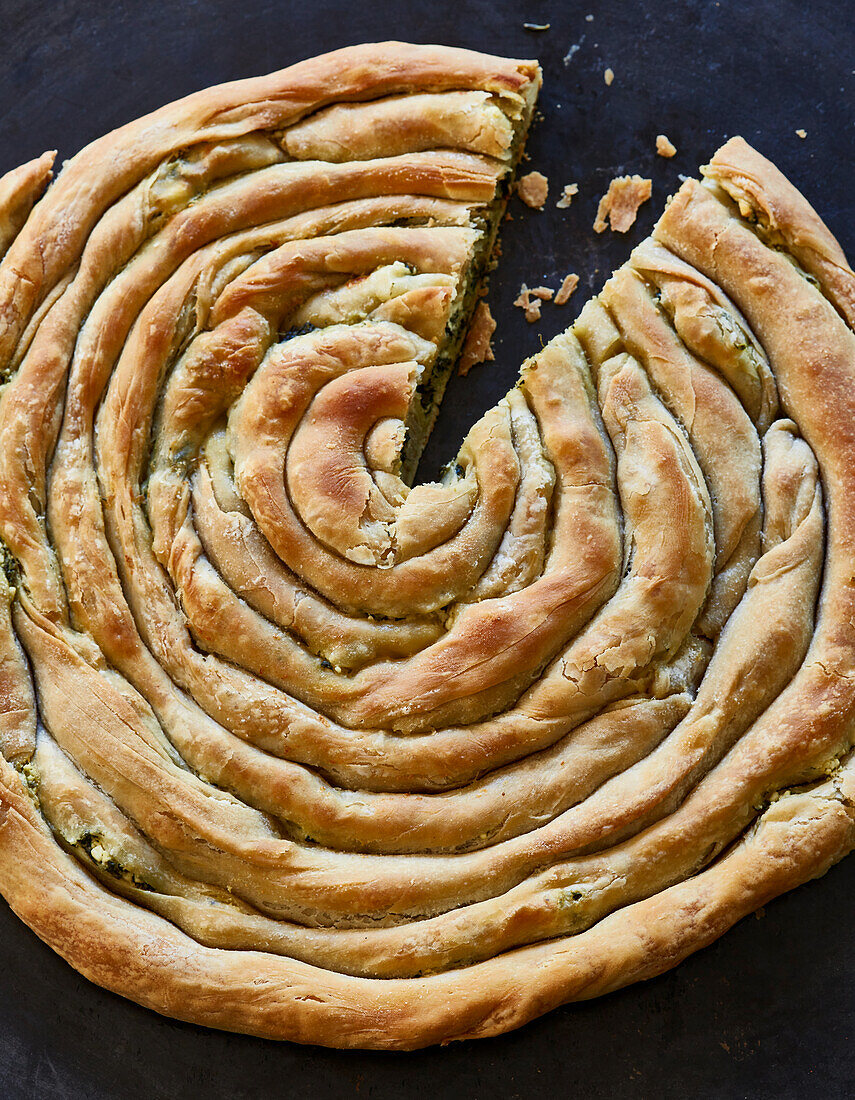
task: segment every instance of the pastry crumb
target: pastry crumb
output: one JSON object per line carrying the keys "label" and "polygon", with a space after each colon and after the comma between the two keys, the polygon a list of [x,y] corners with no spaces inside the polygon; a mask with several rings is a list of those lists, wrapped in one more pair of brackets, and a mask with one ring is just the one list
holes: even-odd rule
{"label": "pastry crumb", "polygon": [[533,171],[523,176],[518,180],[516,188],[519,198],[528,206],[534,209],[542,209],[548,196],[548,178],[538,171]]}
{"label": "pastry crumb", "polygon": [[515,306],[524,310],[526,319],[530,324],[541,318],[541,304],[543,300],[549,300],[554,293],[551,289],[544,287],[529,288],[523,283],[520,288],[520,293],[514,303]]}
{"label": "pastry crumb", "polygon": [[554,303],[559,306],[564,305],[569,299],[577,287],[579,282],[579,276],[574,273],[570,273],[564,279],[561,286],[555,296]]}
{"label": "pastry crumb", "polygon": [[585,35],[583,34],[578,41],[570,45],[566,54],[563,59],[563,63],[565,67],[569,65],[575,55],[581,48],[585,40]]}
{"label": "pastry crumb", "polygon": [[656,138],[656,151],[658,155],[667,158],[671,158],[677,153],[677,149],[667,136],[663,134],[659,134]]}
{"label": "pastry crumb", "polygon": [[796,135],[803,139],[807,138],[807,133],[805,129],[801,128],[795,130]]}
{"label": "pastry crumb", "polygon": [[610,68],[606,68],[604,72],[604,81],[607,86],[611,86],[614,80],[614,71]]}
{"label": "pastry crumb", "polygon": [[652,196],[652,181],[638,175],[617,177],[611,181],[607,193],[600,199],[593,227],[596,233],[602,233],[609,224],[612,231],[623,233],[627,232],[635,222],[640,206]]}
{"label": "pastry crumb", "polygon": [[476,308],[459,358],[458,373],[464,377],[472,367],[480,363],[494,361],[495,357],[492,348],[492,338],[497,326],[487,303],[481,301]]}
{"label": "pastry crumb", "polygon": [[594,20],[594,15],[592,14],[587,14],[585,18],[586,22],[593,22]]}
{"label": "pastry crumb", "polygon": [[570,206],[574,196],[578,194],[578,184],[574,183],[570,183],[563,187],[562,194],[556,204],[557,208],[564,209]]}

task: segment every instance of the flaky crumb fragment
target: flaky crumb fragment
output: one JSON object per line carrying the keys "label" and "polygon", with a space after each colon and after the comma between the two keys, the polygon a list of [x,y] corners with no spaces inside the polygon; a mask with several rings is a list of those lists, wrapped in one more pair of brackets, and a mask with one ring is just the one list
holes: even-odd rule
{"label": "flaky crumb fragment", "polygon": [[634,224],[640,206],[651,197],[653,182],[638,175],[617,177],[611,181],[607,192],[600,200],[593,227],[596,232],[601,233],[605,230],[608,223],[613,231],[624,233]]}
{"label": "flaky crumb fragment", "polygon": [[607,86],[611,86],[614,80],[614,71],[610,68],[606,68],[604,72],[604,81]]}
{"label": "flaky crumb fragment", "polygon": [[796,135],[803,139],[807,138],[807,133],[805,129],[801,128],[795,130]]}
{"label": "flaky crumb fragment", "polygon": [[540,286],[533,288],[529,288],[522,283],[519,295],[513,304],[524,310],[526,319],[530,324],[541,318],[541,301],[552,299],[554,292],[551,288]]}
{"label": "flaky crumb fragment", "polygon": [[560,306],[567,302],[577,287],[579,282],[579,276],[574,273],[570,273],[564,279],[561,286],[555,296],[554,303]]}
{"label": "flaky crumb fragment", "polygon": [[656,151],[658,155],[667,158],[673,157],[678,150],[665,134],[659,134],[656,138]]}
{"label": "flaky crumb fragment", "polygon": [[540,301],[530,299],[527,288],[523,288],[514,305],[524,310],[526,320],[531,324],[541,318],[541,305]]}
{"label": "flaky crumb fragment", "polygon": [[518,180],[516,189],[520,199],[528,206],[535,209],[542,209],[548,196],[548,178],[538,171],[533,171],[523,176]]}
{"label": "flaky crumb fragment", "polygon": [[578,184],[574,183],[570,183],[563,187],[561,196],[555,205],[559,208],[564,209],[570,206],[574,196],[578,194]]}
{"label": "flaky crumb fragment", "polygon": [[476,308],[461,353],[457,372],[464,377],[474,365],[484,362],[494,361],[495,357],[492,348],[492,337],[497,325],[486,302],[480,302]]}

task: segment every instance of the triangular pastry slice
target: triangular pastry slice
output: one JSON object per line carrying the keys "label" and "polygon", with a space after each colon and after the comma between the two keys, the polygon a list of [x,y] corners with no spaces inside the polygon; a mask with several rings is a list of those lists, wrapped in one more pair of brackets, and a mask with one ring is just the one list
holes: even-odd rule
{"label": "triangular pastry slice", "polygon": [[405,1048],[505,1031],[565,1001],[592,996],[664,970],[779,893],[822,872],[854,845],[851,711],[855,702],[855,465],[855,277],[828,229],[777,169],[737,137],[675,195],[655,228],[567,330],[523,366],[517,386],[474,425],[440,482],[409,484],[472,308],[540,82],[536,63],[392,42],[343,50],[266,77],[203,91],[101,139],[70,161],[44,195],[49,156],[0,180],[0,354],[8,381],[0,400],[0,522],[9,590],[0,614],[0,891],[28,925],[90,979],[166,1014],[217,1027],[334,1046]]}

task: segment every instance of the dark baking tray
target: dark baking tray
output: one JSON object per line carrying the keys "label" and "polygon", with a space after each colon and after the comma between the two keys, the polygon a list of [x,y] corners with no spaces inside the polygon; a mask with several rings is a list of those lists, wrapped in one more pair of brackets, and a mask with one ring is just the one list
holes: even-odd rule
{"label": "dark baking tray", "polygon": [[[855,252],[854,131],[855,10],[849,0],[633,1],[490,0],[313,0],[156,0],[120,2],[0,0],[0,171],[54,146],[67,158],[94,137],[170,100],[208,84],[265,72],[340,45],[389,38],[442,42],[542,60],[545,78],[541,114],[529,144],[532,165],[549,175],[553,188],[546,211],[535,214],[514,200],[489,298],[499,322],[496,362],[453,381],[422,467],[428,477],[452,455],[467,427],[513,383],[520,362],[571,321],[583,302],[650,227],[666,196],[728,136],[739,132],[777,162],[810,199],[850,253]],[[661,1097],[845,1097],[855,1093],[855,946],[850,925],[855,879],[854,858],[833,869],[825,878],[770,904],[762,919],[748,918],[721,940],[658,979],[590,1003],[567,1006],[509,1036],[408,1055],[345,1054],[218,1033],[166,1020],[89,984],[50,951],[0,903],[0,1099],[79,1100],[158,1098],[494,1096]],[[629,235],[591,233],[596,202],[612,175],[628,170],[653,177],[655,194]],[[521,281],[554,285],[570,269],[581,274],[580,290],[564,309],[545,305],[541,324],[529,325],[511,305]],[[567,212],[554,209],[561,183],[578,181],[581,193]],[[671,162],[654,156],[654,138],[663,131],[680,149]],[[546,31],[525,30],[523,23],[551,24]],[[611,88],[603,80],[606,66],[616,73]]]}

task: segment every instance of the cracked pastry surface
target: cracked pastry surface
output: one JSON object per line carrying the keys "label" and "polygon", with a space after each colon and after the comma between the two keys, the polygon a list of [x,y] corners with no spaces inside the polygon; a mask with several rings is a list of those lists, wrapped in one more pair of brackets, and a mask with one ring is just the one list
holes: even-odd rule
{"label": "cracked pastry surface", "polygon": [[832,234],[775,167],[736,138],[674,196],[655,228],[567,330],[524,364],[516,387],[475,423],[440,481],[412,486],[410,474],[460,345],[540,80],[536,63],[392,43],[344,50],[266,77],[203,91],[96,142],[71,161],[45,193],[51,154],[0,179],[0,353],[8,381],[0,398],[0,524],[7,582],[0,610],[0,892],[35,931],[87,977],[163,1013],[213,1026],[336,1047],[405,1048],[502,1032],[568,1000],[591,997],[664,970],[779,893],[821,873],[855,844],[851,716],[855,700],[854,276]]}

